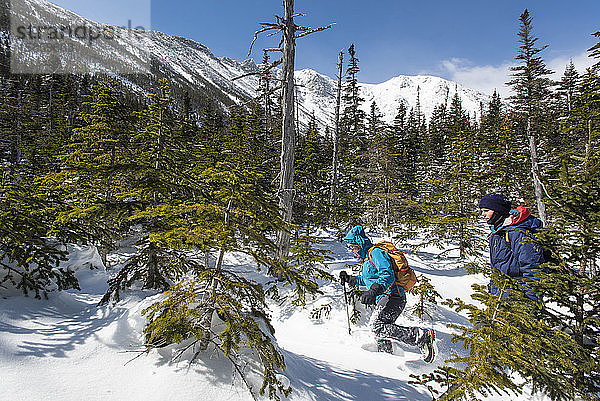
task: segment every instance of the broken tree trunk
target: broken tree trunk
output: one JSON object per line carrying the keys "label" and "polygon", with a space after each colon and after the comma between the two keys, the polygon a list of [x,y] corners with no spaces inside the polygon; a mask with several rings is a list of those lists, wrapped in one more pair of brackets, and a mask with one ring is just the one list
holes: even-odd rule
{"label": "broken tree trunk", "polygon": [[[284,0],[285,16],[283,22],[283,51],[282,74],[282,111],[283,115],[281,151],[281,164],[279,190],[279,206],[285,222],[291,222],[293,201],[295,196],[294,187],[294,161],[295,139],[294,108],[294,78],[295,56],[295,40],[296,26],[294,22],[294,0]],[[282,229],[278,234],[277,241],[277,259],[281,261],[289,254],[290,244],[290,232]]]}

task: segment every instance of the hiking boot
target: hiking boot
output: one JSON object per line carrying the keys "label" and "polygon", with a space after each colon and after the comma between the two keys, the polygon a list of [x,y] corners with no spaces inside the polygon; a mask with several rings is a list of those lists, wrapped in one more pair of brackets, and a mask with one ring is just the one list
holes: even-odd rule
{"label": "hiking boot", "polygon": [[422,328],[423,332],[419,339],[417,343],[421,352],[423,359],[426,363],[432,363],[435,359],[437,352],[435,341],[435,333],[433,329],[423,329]]}

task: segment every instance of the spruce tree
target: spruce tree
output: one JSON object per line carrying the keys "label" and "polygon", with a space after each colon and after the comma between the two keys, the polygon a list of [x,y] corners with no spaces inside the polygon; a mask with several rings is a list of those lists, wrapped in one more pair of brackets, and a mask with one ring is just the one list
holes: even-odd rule
{"label": "spruce tree", "polygon": [[359,63],[353,43],[348,49],[349,57],[342,97],[344,105],[340,119],[340,172],[337,209],[335,213],[338,221],[344,221],[356,219],[361,213],[364,198],[365,182],[360,176],[365,170],[367,161],[366,153],[368,145],[365,130],[365,114],[361,107],[364,100],[360,94],[360,88],[358,83]]}
{"label": "spruce tree", "polygon": [[575,68],[572,59],[566,67],[563,75],[560,82],[558,84],[557,92],[560,97],[561,95],[561,103],[564,104],[564,109],[569,112],[572,111],[573,101],[576,94],[576,90],[578,83],[579,79],[579,75]]}
{"label": "spruce tree", "polygon": [[328,219],[326,208],[328,199],[325,196],[328,183],[327,179],[328,159],[324,141],[320,135],[317,127],[316,120],[313,113],[310,120],[305,135],[300,136],[297,150],[295,174],[296,179],[297,199],[295,206],[294,220],[297,224],[317,227],[325,225]]}
{"label": "spruce tree", "polygon": [[409,310],[412,314],[416,316],[423,322],[427,316],[431,320],[433,320],[433,313],[432,309],[438,304],[437,299],[441,297],[432,284],[430,279],[423,275],[419,275],[418,282],[410,292],[418,297],[417,303],[412,307]]}
{"label": "spruce tree", "polygon": [[2,175],[0,183],[0,224],[3,228],[0,233],[1,285],[16,287],[26,295],[33,292],[36,298],[47,295],[49,291],[73,288],[79,288],[73,271],[60,267],[67,254],[63,245],[64,238],[55,231],[57,218],[66,205],[53,189],[54,183],[47,178],[53,175],[58,166],[58,151],[64,144],[67,127],[66,123],[67,103],[52,110],[52,96],[60,96],[64,100],[67,95],[66,90],[51,89],[55,79],[60,83],[60,78],[40,75],[14,77],[9,80],[5,102],[1,111],[2,129],[8,134],[8,140],[2,144],[3,156],[7,160],[0,168]]}
{"label": "spruce tree", "polygon": [[425,121],[425,117],[421,114],[420,107],[420,89],[418,86],[417,91],[417,103],[415,109],[411,109],[408,116],[406,126],[406,137],[403,146],[402,152],[404,160],[404,167],[406,182],[409,183],[409,193],[411,201],[418,201],[420,194],[425,193],[427,185],[418,177],[423,177],[422,174],[426,174],[428,165],[424,156],[427,131]]}
{"label": "spruce tree", "polygon": [[79,290],[79,284],[72,270],[60,267],[60,262],[66,260],[67,253],[60,243],[53,239],[48,237],[48,229],[52,224],[54,216],[52,204],[46,198],[46,194],[40,191],[38,186],[31,181],[20,180],[14,183],[4,182],[0,186],[0,287],[11,287],[21,290],[25,296],[33,292],[35,298],[47,297],[49,291],[74,288]]}
{"label": "spruce tree", "polygon": [[111,79],[104,79],[94,86],[92,92],[82,104],[82,109],[77,118],[79,127],[73,128],[69,139],[62,148],[58,158],[60,170],[48,173],[45,178],[47,190],[63,201],[53,228],[54,234],[68,241],[80,241],[96,243],[100,246],[100,253],[105,255],[105,250],[109,248],[118,221],[118,211],[127,207],[116,198],[124,184],[124,170],[129,131],[132,126],[127,107],[119,93],[120,88],[117,82]]}
{"label": "spruce tree", "polygon": [[368,161],[367,170],[361,176],[367,180],[366,191],[367,210],[373,223],[378,226],[382,226],[389,231],[394,221],[394,199],[397,195],[396,187],[399,180],[395,169],[396,161],[395,147],[392,138],[391,132],[381,119],[382,117],[375,102],[373,101],[367,121],[367,132],[369,145],[366,155]]}
{"label": "spruce tree", "polygon": [[[590,52],[589,57],[594,58],[600,58],[600,40],[596,44],[589,49],[587,50]],[[600,34],[600,30],[592,34],[594,36],[599,39],[600,39]],[[594,68],[597,70],[600,66],[600,61],[599,61],[594,64]]]}
{"label": "spruce tree", "polygon": [[23,133],[19,123],[22,117],[19,112],[22,102],[22,91],[20,87],[20,83],[16,80],[5,80],[2,89],[2,96],[0,99],[0,154],[2,158],[2,165],[1,165],[3,180],[15,179],[22,157],[23,145]]}
{"label": "spruce tree", "polygon": [[428,127],[424,144],[423,155],[426,159],[427,171],[427,179],[430,180],[438,175],[443,168],[449,152],[449,142],[450,134],[448,131],[448,105],[446,101],[445,103],[436,106],[433,111]]}
{"label": "spruce tree", "polygon": [[501,192],[514,199],[525,198],[523,194],[530,193],[527,177],[527,151],[525,147],[514,145],[520,143],[522,137],[518,134],[519,128],[519,118],[513,113],[503,111],[500,97],[495,91],[491,100],[484,111],[481,124],[478,130],[477,141],[478,151],[478,174],[476,178],[479,183],[480,192],[476,193],[477,199],[489,192]]}
{"label": "spruce tree", "polygon": [[538,39],[533,34],[532,18],[526,8],[519,18],[520,23],[519,38],[520,45],[516,58],[522,64],[511,68],[513,72],[513,79],[506,84],[512,86],[515,93],[511,98],[516,109],[522,116],[524,127],[524,136],[529,144],[529,160],[531,164],[531,179],[533,184],[538,216],[546,223],[546,207],[544,202],[542,170],[539,168],[542,155],[540,143],[543,132],[549,131],[545,125],[547,121],[545,117],[548,111],[551,82],[547,75],[553,73],[546,66],[539,53],[543,51],[547,46],[537,47],[536,43]]}
{"label": "spruce tree", "polygon": [[142,281],[142,288],[167,290],[171,281],[179,278],[188,268],[182,255],[158,244],[155,237],[160,235],[172,222],[173,217],[171,207],[193,193],[189,188],[195,186],[190,177],[185,171],[184,166],[188,161],[186,153],[186,142],[177,126],[172,108],[173,101],[165,81],[162,81],[156,92],[150,94],[148,108],[138,114],[138,129],[131,137],[128,147],[129,155],[127,173],[123,187],[117,195],[120,199],[130,199],[134,204],[127,218],[127,223],[137,225],[137,252],[129,258],[125,265],[116,276],[111,279],[109,289],[101,302],[106,302],[111,298],[118,302],[120,289],[131,286],[135,281]]}
{"label": "spruce tree", "polygon": [[[290,254],[282,263],[274,257],[277,247],[273,239],[276,232],[287,226],[280,216],[276,200],[271,195],[271,177],[266,177],[260,155],[261,143],[256,140],[261,135],[262,127],[255,124],[260,115],[240,109],[235,110],[225,129],[204,138],[211,144],[211,138],[219,137],[221,141],[213,144],[220,156],[206,159],[202,154],[190,156],[204,160],[189,172],[199,190],[190,197],[172,200],[147,214],[161,217],[161,230],[154,231],[152,238],[157,248],[177,251],[187,266],[187,274],[171,287],[164,299],[148,308],[145,313],[149,320],[145,329],[147,349],[183,342],[179,353],[192,350],[191,362],[201,356],[204,351],[216,349],[229,359],[244,382],[249,364],[258,361],[262,369],[263,384],[258,392],[276,400],[290,391],[282,385],[277,376],[285,367],[283,357],[275,345],[267,308],[267,296],[283,300],[276,283],[264,286],[254,281],[247,271],[227,261],[226,256],[234,252],[253,258],[257,271],[266,268],[292,286],[291,303],[304,304],[308,295],[318,291],[316,279],[332,278],[322,270],[323,254],[302,237],[292,245]],[[198,252],[208,252],[210,257],[200,260],[193,256]],[[248,350],[254,354],[254,360],[248,360]],[[220,320],[225,327],[212,324]]]}
{"label": "spruce tree", "polygon": [[543,318],[550,325],[569,335],[568,341],[572,350],[568,365],[562,361],[556,368],[560,375],[569,379],[567,390],[571,397],[580,396],[587,400],[597,399],[600,391],[600,364],[598,360],[600,341],[600,314],[595,306],[600,303],[600,269],[598,263],[600,252],[600,204],[598,200],[600,184],[600,156],[598,152],[600,141],[600,77],[596,68],[592,68],[583,76],[578,89],[579,96],[575,97],[573,107],[564,125],[564,135],[571,139],[570,146],[562,148],[555,162],[559,177],[551,186],[552,201],[558,206],[554,212],[557,216],[551,227],[539,236],[539,242],[554,254],[545,265],[548,272],[537,282],[532,284],[539,292],[543,293],[552,307],[545,308]]}
{"label": "spruce tree", "polygon": [[357,78],[359,71],[359,60],[356,55],[354,44],[351,44],[348,50],[349,58],[346,73],[346,80],[344,86],[344,92],[342,98],[344,102],[344,107],[342,117],[346,147],[346,151],[352,153],[360,153],[365,151],[367,146],[364,126],[365,114],[360,107],[364,101],[360,94],[360,89]]}
{"label": "spruce tree", "polygon": [[396,240],[406,244],[405,240],[414,238],[423,226],[423,218],[425,213],[423,200],[430,195],[429,185],[422,185],[427,181],[430,174],[435,176],[436,163],[430,162],[424,154],[427,150],[427,140],[425,127],[422,118],[417,118],[417,114],[414,109],[407,110],[405,103],[400,103],[391,128],[391,135],[389,148],[394,154],[394,173],[396,177],[395,182],[393,209],[396,222],[401,224],[402,228],[397,235]]}
{"label": "spruce tree", "polygon": [[447,241],[456,243],[459,259],[463,259],[469,254],[475,254],[480,247],[477,239],[479,232],[473,225],[471,212],[476,185],[473,178],[478,170],[477,165],[474,136],[469,119],[463,108],[457,92],[452,99],[448,113],[447,122],[448,140],[450,144],[447,162],[440,171],[439,176],[431,181],[435,187],[435,191],[429,203],[431,208],[428,215],[428,221],[431,225],[426,241],[436,243],[442,238]]}

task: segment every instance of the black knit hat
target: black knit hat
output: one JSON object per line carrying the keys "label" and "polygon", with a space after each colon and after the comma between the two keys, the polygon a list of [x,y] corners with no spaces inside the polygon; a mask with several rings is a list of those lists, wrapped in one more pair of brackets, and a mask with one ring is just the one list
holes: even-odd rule
{"label": "black knit hat", "polygon": [[478,204],[479,208],[484,208],[496,211],[503,215],[508,215],[512,207],[511,202],[503,194],[497,193],[491,193],[486,195],[480,200]]}

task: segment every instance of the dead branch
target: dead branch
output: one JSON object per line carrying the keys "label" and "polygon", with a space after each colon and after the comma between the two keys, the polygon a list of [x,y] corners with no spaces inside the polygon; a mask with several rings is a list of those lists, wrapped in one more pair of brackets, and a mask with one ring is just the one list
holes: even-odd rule
{"label": "dead branch", "polygon": [[544,192],[549,199],[554,203],[561,208],[564,206],[550,196],[545,185],[540,178],[537,173],[534,173],[534,179],[538,181]]}
{"label": "dead branch", "polygon": [[[140,351],[135,350],[130,351],[123,351],[126,352],[133,352],[138,354],[131,359],[127,361],[124,365],[124,366],[137,359],[144,354],[148,352],[145,350]],[[153,346],[152,348],[154,348]]]}
{"label": "dead branch", "polygon": [[[255,32],[254,35],[253,39],[250,46],[249,51],[247,55],[249,57],[251,54],[253,47],[254,44],[260,34],[271,30],[280,30],[284,28],[280,25],[274,25],[276,26],[266,27],[261,29]],[[261,25],[265,25],[268,23],[261,23]]]}
{"label": "dead branch", "polygon": [[260,75],[262,72],[258,71],[260,72],[252,72],[240,75],[235,77],[230,80],[233,81],[250,76],[256,75]]}
{"label": "dead branch", "polygon": [[[260,100],[260,97],[265,95],[265,93],[263,93],[258,96],[244,102],[239,105],[242,106],[246,106],[250,104],[259,100]],[[277,91],[282,89],[283,85],[280,85],[273,88],[266,92],[266,95],[272,95]]]}
{"label": "dead branch", "polygon": [[256,75],[266,74],[276,67],[282,63],[281,59],[278,60],[270,64],[269,67],[261,71],[248,73],[232,78],[232,82],[233,81],[246,77]]}
{"label": "dead branch", "polygon": [[450,248],[443,251],[436,255],[435,254],[435,258],[440,258],[441,256],[446,254],[450,252],[455,250],[459,250],[459,247],[454,247],[456,248]]}
{"label": "dead branch", "polygon": [[295,39],[297,39],[311,34],[314,33],[326,30],[332,28],[335,23],[333,23],[329,25],[324,27],[321,27],[309,30],[297,35],[295,35]]}

